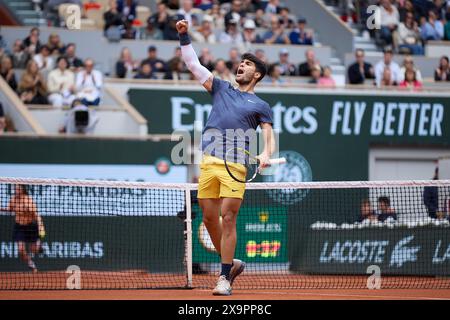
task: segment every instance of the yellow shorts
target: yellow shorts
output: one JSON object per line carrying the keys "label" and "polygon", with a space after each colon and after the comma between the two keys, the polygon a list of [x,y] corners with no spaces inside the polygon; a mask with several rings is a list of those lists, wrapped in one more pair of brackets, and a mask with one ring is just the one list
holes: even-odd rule
{"label": "yellow shorts", "polygon": [[[225,167],[224,161],[216,157],[205,155],[204,154],[202,162],[200,165],[200,171],[198,191],[198,199],[236,198],[243,199],[245,191],[245,183],[242,183],[235,180],[230,176]],[[234,163],[227,163],[230,170],[236,178],[241,179],[245,181],[246,173],[246,168],[242,164]]]}

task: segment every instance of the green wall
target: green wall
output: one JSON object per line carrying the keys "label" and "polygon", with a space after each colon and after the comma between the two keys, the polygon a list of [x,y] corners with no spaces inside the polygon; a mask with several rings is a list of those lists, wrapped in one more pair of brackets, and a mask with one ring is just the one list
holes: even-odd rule
{"label": "green wall", "polygon": [[[262,90],[258,95],[272,106],[274,117],[274,127],[280,130],[280,150],[291,150],[301,153],[309,163],[312,169],[313,180],[368,180],[368,152],[371,145],[393,146],[450,147],[450,96],[437,97],[414,95],[405,93],[370,96],[361,94],[337,93],[332,94],[317,92],[313,94],[289,93],[267,93]],[[130,89],[129,100],[149,122],[149,133],[170,133],[176,129],[192,130],[194,120],[206,121],[212,101],[211,97],[206,91],[194,90]]]}

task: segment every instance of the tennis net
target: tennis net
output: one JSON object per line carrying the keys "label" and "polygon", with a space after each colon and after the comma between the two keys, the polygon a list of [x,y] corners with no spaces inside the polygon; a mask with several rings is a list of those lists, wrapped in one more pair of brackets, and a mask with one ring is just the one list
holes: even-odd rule
{"label": "tennis net", "polygon": [[[213,288],[221,265],[203,222],[196,195],[197,185],[42,179],[0,178],[0,235],[0,289],[145,289],[168,288]],[[300,183],[249,183],[237,220],[237,244],[235,256],[247,262],[246,271],[235,281],[234,289],[380,288],[450,288],[450,180],[435,181],[320,182]],[[32,211],[41,217],[42,224],[33,222]],[[37,271],[30,268],[30,261],[35,264]]]}

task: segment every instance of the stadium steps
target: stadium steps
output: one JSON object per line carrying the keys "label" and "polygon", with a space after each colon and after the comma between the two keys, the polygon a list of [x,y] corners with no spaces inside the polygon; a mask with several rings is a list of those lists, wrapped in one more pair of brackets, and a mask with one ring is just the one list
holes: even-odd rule
{"label": "stadium steps", "polygon": [[43,17],[41,12],[35,10],[33,2],[30,0],[3,0],[3,3],[10,8],[10,10],[14,12],[17,17],[24,26],[41,26],[46,25],[46,21]]}
{"label": "stadium steps", "polygon": [[[367,52],[382,52],[377,46],[375,42],[369,35],[367,31],[361,31],[359,25],[350,22],[346,24],[352,31],[354,35],[355,48],[359,48],[364,50]],[[322,0],[322,3],[324,3],[326,8],[333,13],[339,17],[340,15],[339,10],[337,7],[327,4]]]}

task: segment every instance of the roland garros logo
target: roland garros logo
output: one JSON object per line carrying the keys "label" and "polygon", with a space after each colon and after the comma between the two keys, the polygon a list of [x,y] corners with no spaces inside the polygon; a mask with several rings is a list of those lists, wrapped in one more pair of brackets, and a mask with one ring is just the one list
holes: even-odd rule
{"label": "roland garros logo", "polygon": [[[272,174],[263,176],[264,182],[307,182],[312,181],[312,171],[308,162],[300,153],[293,151],[279,151],[279,157],[285,157],[287,161],[284,165],[275,167],[275,171]],[[268,189],[266,191],[271,199],[277,202],[279,202],[285,205],[291,205],[299,202],[307,196],[309,190],[305,189]]]}

